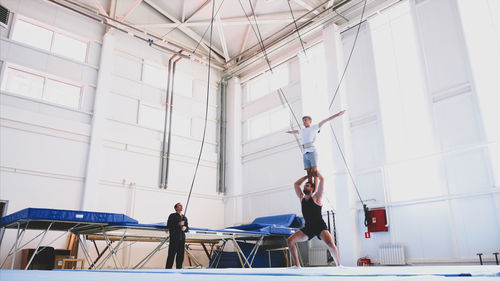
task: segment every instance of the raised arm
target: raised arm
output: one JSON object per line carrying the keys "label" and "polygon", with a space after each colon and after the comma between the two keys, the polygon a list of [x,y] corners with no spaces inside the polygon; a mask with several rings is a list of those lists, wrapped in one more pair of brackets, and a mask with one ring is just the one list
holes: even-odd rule
{"label": "raised arm", "polygon": [[315,199],[317,204],[321,205],[321,202],[324,189],[324,179],[322,175],[321,175],[319,171],[317,172],[317,176],[319,179],[319,184],[315,195],[314,196]]}
{"label": "raised arm", "polygon": [[297,196],[300,200],[304,196],[302,191],[301,188],[301,184],[307,179],[307,175],[303,177],[302,177],[299,179],[294,183],[294,188]]}
{"label": "raised arm", "polygon": [[290,130],[285,133],[295,134],[298,134],[300,132],[297,130]]}
{"label": "raised arm", "polygon": [[343,110],[325,119],[320,122],[319,123],[319,127],[320,127],[325,123],[332,120],[333,119],[342,115],[345,113],[345,110]]}

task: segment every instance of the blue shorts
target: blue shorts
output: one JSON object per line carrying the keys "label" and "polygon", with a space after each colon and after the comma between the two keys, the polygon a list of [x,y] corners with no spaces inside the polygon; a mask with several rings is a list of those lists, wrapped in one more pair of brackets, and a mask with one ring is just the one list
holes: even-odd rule
{"label": "blue shorts", "polygon": [[316,151],[314,152],[307,152],[304,154],[303,155],[304,168],[306,169],[311,168],[317,166],[317,153]]}

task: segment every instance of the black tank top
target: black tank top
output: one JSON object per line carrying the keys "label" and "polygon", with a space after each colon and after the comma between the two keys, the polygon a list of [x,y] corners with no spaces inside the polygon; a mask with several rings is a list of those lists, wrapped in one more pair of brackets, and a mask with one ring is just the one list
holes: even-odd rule
{"label": "black tank top", "polygon": [[322,213],[321,214],[322,206],[317,205],[314,201],[312,197],[308,200],[307,201],[304,196],[301,202],[302,212],[305,221],[305,225],[308,226],[315,225],[315,224],[323,222]]}

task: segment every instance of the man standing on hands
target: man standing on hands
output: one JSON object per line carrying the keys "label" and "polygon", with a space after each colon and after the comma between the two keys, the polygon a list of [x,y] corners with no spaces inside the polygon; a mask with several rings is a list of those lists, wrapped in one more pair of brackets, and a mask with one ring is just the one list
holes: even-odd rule
{"label": "man standing on hands", "polygon": [[287,243],[293,258],[294,262],[297,267],[301,267],[298,255],[296,244],[298,242],[303,242],[311,239],[316,235],[320,240],[324,241],[333,257],[337,266],[341,266],[338,251],[329,232],[325,222],[322,217],[321,208],[322,210],[322,197],[324,189],[324,177],[317,171],[317,176],[319,179],[319,185],[316,193],[313,193],[314,187],[314,183],[309,181],[305,183],[303,191],[301,189],[301,185],[307,178],[307,176],[302,177],[295,182],[294,186],[296,194],[301,202],[302,212],[305,222],[305,227],[296,232],[287,239]]}
{"label": "man standing on hands", "polygon": [[333,115],[328,118],[323,120],[317,124],[311,125],[312,121],[311,116],[305,116],[302,118],[303,124],[305,128],[298,130],[287,131],[287,133],[296,134],[300,134],[301,138],[301,143],[303,154],[304,169],[305,169],[307,173],[308,181],[312,182],[312,177],[316,175],[317,169],[317,154],[314,143],[318,132],[321,126],[327,122],[331,120],[344,114],[345,110]]}
{"label": "man standing on hands", "polygon": [[176,268],[181,269],[183,264],[185,243],[185,232],[189,231],[187,218],[182,213],[183,207],[181,203],[178,203],[174,205],[175,212],[170,215],[167,222],[167,227],[169,231],[169,238],[170,236],[168,255],[166,265],[166,269],[171,269],[174,261],[174,256],[176,259]]}

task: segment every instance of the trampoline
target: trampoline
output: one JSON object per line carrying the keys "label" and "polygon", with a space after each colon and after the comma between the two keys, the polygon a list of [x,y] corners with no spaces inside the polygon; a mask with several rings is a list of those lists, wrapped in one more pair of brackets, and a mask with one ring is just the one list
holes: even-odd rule
{"label": "trampoline", "polygon": [[[147,224],[141,224],[136,220],[122,214],[54,209],[29,208],[14,213],[5,217],[0,220],[0,228],[17,229],[16,239],[2,263],[2,267],[12,255],[11,270],[14,266],[16,254],[31,242],[39,238],[35,253],[39,253],[45,248],[40,245],[50,245],[68,233],[73,233],[77,235],[84,255],[90,269],[102,269],[108,260],[112,259],[115,269],[124,269],[117,256],[120,251],[139,242],[157,243],[157,246],[136,264],[132,269],[140,269],[158,252],[168,247],[169,235],[165,223]],[[212,229],[191,227],[186,237],[186,243],[198,243],[202,245],[211,263],[209,267],[217,267],[220,260],[220,255],[228,242],[232,243],[242,268],[247,267],[251,268],[259,248],[266,238],[270,245],[278,241],[278,247],[285,245],[286,238],[297,231],[302,222],[296,215],[291,214],[272,216],[257,218],[250,224],[231,227],[224,229]],[[238,241],[252,241],[254,245],[250,252],[246,254],[240,247]],[[41,230],[38,235],[26,242],[22,242],[26,230]],[[45,241],[46,234],[50,231],[62,231],[63,233],[51,241]],[[98,254],[96,258],[92,258],[86,242],[92,242]],[[95,241],[104,241],[107,246],[100,252]],[[202,266],[187,249],[186,252],[196,265]],[[219,251],[212,251],[215,244],[219,244]],[[33,254],[26,267],[30,266],[35,254]],[[204,244],[211,244],[210,253]],[[217,254],[212,262],[212,253]]]}
{"label": "trampoline", "polygon": [[[102,228],[107,225],[130,223],[137,223],[137,221],[123,214],[97,212],[36,208],[27,208],[4,217],[0,221],[0,228],[6,228],[17,229],[16,238],[6,257],[0,266],[3,267],[9,257],[12,256],[11,265],[13,269],[15,261],[16,254],[31,242],[39,238],[37,246],[34,253],[28,262],[26,267],[28,269],[36,254],[42,251],[46,247],[41,247],[42,244],[49,245],[53,243],[68,233],[73,233],[78,234],[90,229]],[[23,244],[23,240],[26,230],[40,230],[40,233],[33,238]],[[45,241],[46,236],[49,231],[63,231],[63,233],[51,241]]]}

